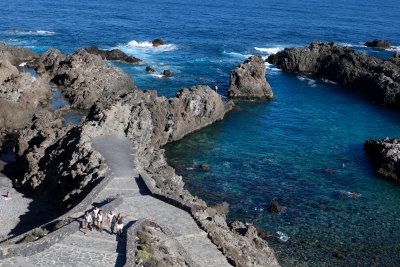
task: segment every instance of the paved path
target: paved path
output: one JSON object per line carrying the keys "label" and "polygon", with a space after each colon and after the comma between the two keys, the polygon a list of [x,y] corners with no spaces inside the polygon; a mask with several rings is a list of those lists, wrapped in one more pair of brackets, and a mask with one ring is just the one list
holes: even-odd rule
{"label": "paved path", "polygon": [[[116,211],[125,214],[125,224],[131,224],[141,218],[150,219],[169,228],[174,236],[198,265],[203,266],[217,267],[230,266],[225,257],[207,237],[207,233],[200,229],[190,215],[184,211],[148,195],[144,186],[134,165],[134,152],[130,140],[123,137],[102,136],[93,140],[94,146],[104,157],[113,174],[114,178],[99,195],[95,202],[102,202],[107,198],[119,194],[124,200]],[[113,266],[122,266],[125,261],[125,246],[126,242],[123,238],[119,240],[108,232],[108,226],[102,234],[96,231],[88,232],[86,236],[80,231],[72,235],[45,251],[24,259],[20,258],[13,258],[5,260],[0,266],[10,266],[6,264],[15,264],[14,266]]]}

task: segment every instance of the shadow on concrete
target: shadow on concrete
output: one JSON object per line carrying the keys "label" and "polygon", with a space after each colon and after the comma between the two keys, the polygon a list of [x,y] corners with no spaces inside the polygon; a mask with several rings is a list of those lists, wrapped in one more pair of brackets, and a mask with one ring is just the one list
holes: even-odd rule
{"label": "shadow on concrete", "polygon": [[119,267],[124,266],[124,265],[126,261],[126,256],[127,234],[127,230],[137,221],[131,221],[124,225],[122,238],[117,236],[116,237],[117,242],[118,242],[116,251],[118,254],[116,262],[115,267]]}
{"label": "shadow on concrete", "polygon": [[[25,198],[32,199],[28,206],[28,210],[26,213],[19,215],[19,223],[7,234],[13,236],[22,234],[43,224],[52,220],[53,220],[59,216],[59,212],[53,209],[46,203],[38,199],[38,197],[20,187],[15,187],[16,183],[14,182],[18,175],[18,169],[16,165],[14,152],[9,151],[8,152],[0,154],[0,175],[1,179],[5,179],[2,182],[1,190],[11,191],[15,190]],[[2,195],[7,192],[1,192]],[[12,199],[8,201],[14,201]]]}

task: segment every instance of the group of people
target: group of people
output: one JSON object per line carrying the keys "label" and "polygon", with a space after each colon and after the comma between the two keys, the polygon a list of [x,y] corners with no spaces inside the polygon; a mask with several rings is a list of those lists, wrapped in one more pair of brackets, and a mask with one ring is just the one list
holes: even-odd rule
{"label": "group of people", "polygon": [[100,232],[104,231],[103,230],[103,222],[106,218],[108,224],[110,228],[110,235],[114,234],[115,225],[117,228],[117,236],[120,237],[122,236],[123,224],[123,217],[121,213],[120,212],[117,216],[111,209],[104,219],[104,212],[97,207],[95,207],[92,212],[87,211],[85,212],[84,219],[84,223],[85,235],[88,228],[91,232],[93,228],[93,227]]}

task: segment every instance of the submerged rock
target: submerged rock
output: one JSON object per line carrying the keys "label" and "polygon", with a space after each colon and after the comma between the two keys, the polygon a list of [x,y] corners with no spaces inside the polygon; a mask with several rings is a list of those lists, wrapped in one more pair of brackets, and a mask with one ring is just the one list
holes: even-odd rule
{"label": "submerged rock", "polygon": [[171,71],[167,69],[163,71],[163,75],[166,77],[170,77],[171,75]]}
{"label": "submerged rock", "polygon": [[377,174],[385,178],[398,182],[400,182],[400,139],[392,139],[387,138],[379,140],[368,140],[364,143],[364,147],[374,166],[376,170]]}
{"label": "submerged rock", "polygon": [[273,93],[271,87],[265,78],[266,70],[265,64],[263,59],[259,56],[252,56],[242,63],[236,69],[231,72],[230,80],[230,84],[229,88],[227,92],[227,96],[233,99],[245,99],[250,100],[269,99],[273,97]]}
{"label": "submerged rock", "polygon": [[271,212],[279,213],[283,211],[283,207],[277,202],[275,201],[271,201],[268,205],[267,209],[270,213]]}
{"label": "submerged rock", "polygon": [[154,40],[153,39],[152,44],[155,48],[156,47],[160,46],[165,44],[165,43],[162,39],[158,38]]}
{"label": "submerged rock", "polygon": [[302,48],[288,48],[281,51],[274,55],[269,56],[268,62],[276,65],[281,69],[285,71],[305,74],[309,74],[325,78],[362,93],[369,96],[375,101],[392,106],[396,108],[400,108],[400,67],[394,63],[394,60],[383,60],[373,57],[368,57],[348,48],[339,46],[333,43],[322,43],[314,42],[310,46]]}
{"label": "submerged rock", "polygon": [[155,69],[149,66],[146,66],[146,72],[150,73],[154,73],[155,71]]}
{"label": "submerged rock", "polygon": [[388,40],[377,39],[373,39],[375,40],[365,42],[364,45],[368,47],[383,49],[387,49],[391,48],[391,46]]}
{"label": "submerged rock", "polygon": [[141,62],[142,60],[138,58],[132,56],[128,56],[127,54],[122,51],[118,49],[106,50],[102,50],[96,47],[87,47],[89,48],[84,48],[84,50],[91,54],[98,55],[103,59],[117,61],[122,61],[128,63],[135,64]]}
{"label": "submerged rock", "polygon": [[200,164],[199,166],[200,170],[205,171],[209,171],[210,170],[210,166],[207,164]]}

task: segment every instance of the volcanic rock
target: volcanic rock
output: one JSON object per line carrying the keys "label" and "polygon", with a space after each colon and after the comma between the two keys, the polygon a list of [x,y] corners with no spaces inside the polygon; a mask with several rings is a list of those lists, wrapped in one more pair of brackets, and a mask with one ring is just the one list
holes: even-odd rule
{"label": "volcanic rock", "polygon": [[155,69],[149,66],[146,66],[146,72],[150,73],[154,73],[155,71]]}
{"label": "volcanic rock", "polygon": [[364,143],[364,147],[374,166],[376,170],[377,174],[385,178],[400,182],[400,139],[392,139],[386,138],[379,140],[368,140]]}
{"label": "volcanic rock", "polygon": [[126,62],[128,63],[135,64],[141,62],[142,60],[132,56],[128,56],[127,54],[122,51],[118,49],[106,50],[102,50],[96,47],[87,47],[89,48],[84,48],[84,50],[91,54],[98,55],[103,59],[107,60],[120,61]]}
{"label": "volcanic rock", "polygon": [[43,76],[43,77],[47,77],[48,81],[49,81],[54,77],[55,73],[58,69],[60,67],[60,63],[64,61],[67,57],[64,55],[58,50],[50,48],[38,58],[28,64],[28,67],[34,68],[37,72],[39,74]]}
{"label": "volcanic rock", "polygon": [[318,77],[323,77],[369,96],[376,101],[396,108],[400,108],[400,67],[393,62],[397,59],[383,60],[373,57],[368,57],[348,48],[339,46],[333,43],[322,43],[314,42],[310,46],[303,48],[288,48],[268,57],[268,62],[276,65],[284,71],[291,72],[314,75]]}
{"label": "volcanic rock", "polygon": [[166,77],[170,77],[171,75],[171,71],[167,69],[163,71],[163,75]]}
{"label": "volcanic rock", "polygon": [[375,48],[383,49],[387,49],[391,48],[389,41],[380,39],[375,39],[372,41],[368,41],[364,43],[365,46]]}
{"label": "volcanic rock", "polygon": [[279,203],[275,201],[271,201],[268,206],[267,210],[270,212],[280,213],[283,209],[283,208]]}
{"label": "volcanic rock", "polygon": [[67,97],[72,107],[82,109],[88,109],[99,99],[103,97],[113,95],[118,98],[119,96],[128,94],[137,89],[129,75],[118,68],[110,66],[98,56],[89,53],[81,49],[57,64],[51,69],[49,69],[49,73],[55,74],[51,80],[56,84],[60,86],[63,94]]}
{"label": "volcanic rock", "polygon": [[43,101],[49,97],[50,90],[48,88],[47,82],[40,77],[34,77],[29,73],[20,72],[6,60],[0,60],[0,128],[5,129],[20,129],[26,126],[30,121],[33,114],[35,112],[40,108]]}
{"label": "volcanic rock", "polygon": [[11,46],[5,45],[7,44],[0,43],[0,53],[2,53],[6,51],[10,53],[14,58],[10,63],[14,65],[18,65],[23,62],[27,62],[39,57],[37,53],[33,51],[28,49]]}
{"label": "volcanic rock", "polygon": [[207,164],[200,164],[199,166],[200,170],[205,171],[209,171],[210,169],[209,165]]}
{"label": "volcanic rock", "polygon": [[250,100],[269,99],[273,97],[273,93],[271,87],[267,81],[265,77],[266,73],[266,69],[264,61],[260,56],[252,56],[242,63],[236,69],[231,72],[230,80],[230,84],[229,88],[227,92],[227,96],[233,99],[245,99]]}
{"label": "volcanic rock", "polygon": [[154,47],[160,46],[165,44],[165,42],[161,39],[158,38],[158,39],[153,40],[152,43]]}

